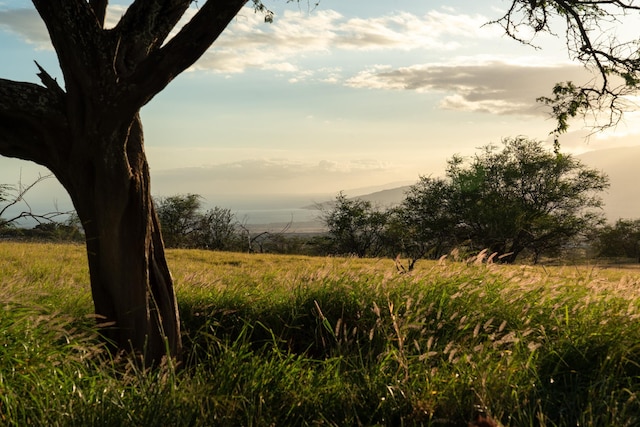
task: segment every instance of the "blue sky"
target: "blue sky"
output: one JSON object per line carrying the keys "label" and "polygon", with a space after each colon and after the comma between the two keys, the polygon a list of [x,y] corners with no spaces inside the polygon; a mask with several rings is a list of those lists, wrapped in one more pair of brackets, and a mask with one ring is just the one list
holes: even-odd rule
{"label": "blue sky", "polygon": [[[298,4],[266,0],[266,4],[277,13],[273,24],[267,24],[248,7],[238,16],[208,53],[190,70],[182,74],[142,110],[147,152],[152,172],[153,194],[200,193],[210,204],[231,207],[238,199],[271,199],[285,195],[301,195],[313,200],[345,190],[415,182],[419,175],[440,175],[452,154],[472,155],[478,147],[520,134],[545,141],[554,124],[534,98],[548,93],[556,81],[586,82],[590,77],[580,66],[569,61],[563,40],[547,36],[534,41],[541,49],[524,46],[506,37],[499,26],[484,24],[503,15],[509,1],[323,0],[313,9],[304,0]],[[39,18],[29,1],[0,1],[0,78],[37,82],[35,59],[53,75],[58,75],[56,59]],[[640,122],[634,112],[617,129],[585,139],[586,132],[578,122],[561,140],[564,151],[579,152],[637,144]],[[0,157],[0,183],[15,183],[21,174],[24,181],[46,171],[24,162]],[[66,200],[52,182],[42,189],[47,197]],[[114,23],[128,2],[115,2],[108,17]]]}

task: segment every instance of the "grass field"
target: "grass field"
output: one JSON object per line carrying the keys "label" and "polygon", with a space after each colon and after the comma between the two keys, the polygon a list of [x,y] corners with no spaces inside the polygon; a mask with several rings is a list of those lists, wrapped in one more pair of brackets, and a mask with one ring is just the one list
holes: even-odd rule
{"label": "grass field", "polygon": [[451,262],[420,262],[411,274],[397,274],[393,261],[236,254],[188,250],[167,252],[176,284],[186,349],[184,364],[177,369],[170,365],[144,372],[130,362],[105,356],[95,334],[84,247],[72,245],[1,243],[0,251],[0,425],[117,426],[466,426],[476,410],[486,411],[507,426],[640,426],[640,272],[612,268],[507,266]]}

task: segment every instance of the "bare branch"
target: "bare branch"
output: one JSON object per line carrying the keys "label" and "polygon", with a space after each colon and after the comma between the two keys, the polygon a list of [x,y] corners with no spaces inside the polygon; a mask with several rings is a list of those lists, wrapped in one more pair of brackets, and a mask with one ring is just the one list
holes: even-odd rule
{"label": "bare branch", "polygon": [[[38,175],[37,179],[30,183],[25,185],[22,181],[22,177],[20,177],[17,185],[13,186],[4,184],[0,185],[0,202],[8,202],[0,208],[0,229],[25,218],[31,218],[40,224],[45,223],[52,222],[57,218],[63,216],[67,216],[73,212],[65,212],[55,211],[42,214],[33,213],[33,210],[25,197],[27,193],[40,183],[54,176],[50,174],[46,175]],[[6,219],[2,217],[12,208],[16,206],[22,202],[27,208],[27,209]]]}
{"label": "bare branch", "polygon": [[[542,97],[538,100],[551,107],[553,117],[557,119],[556,135],[568,130],[568,119],[579,116],[586,119],[589,115],[593,128],[598,130],[616,125],[622,119],[623,113],[631,107],[629,96],[635,93],[640,85],[640,40],[619,41],[612,28],[605,28],[603,24],[609,22],[615,29],[615,25],[623,25],[622,18],[640,12],[640,5],[636,5],[634,1],[610,0],[591,1],[569,0],[542,1],[538,0],[514,0],[505,14],[499,19],[492,22],[501,25],[508,36],[522,43],[531,44],[536,35],[540,33],[553,34],[550,27],[552,20],[560,18],[566,22],[566,41],[569,55],[594,71],[594,79],[581,85],[570,82],[559,83],[555,86],[551,97]],[[524,30],[531,31],[531,38],[525,39],[521,35]]]}
{"label": "bare branch", "polygon": [[47,71],[43,69],[37,61],[34,61],[36,65],[40,72],[37,75],[45,86],[53,92],[57,93],[61,96],[63,96],[65,92],[59,85],[55,79],[51,77],[51,76]]}
{"label": "bare branch", "polygon": [[105,34],[99,21],[90,4],[83,0],[33,0],[33,3],[45,24],[58,57],[61,69],[64,76],[67,92],[74,94],[78,91],[87,93],[91,91],[96,72],[102,72],[103,68],[100,58],[101,50],[97,48],[106,42]]}

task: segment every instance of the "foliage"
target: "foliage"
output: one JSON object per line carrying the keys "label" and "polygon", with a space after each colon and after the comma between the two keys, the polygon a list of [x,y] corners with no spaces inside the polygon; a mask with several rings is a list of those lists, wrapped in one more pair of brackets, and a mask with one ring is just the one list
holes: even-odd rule
{"label": "foliage", "polygon": [[199,219],[196,247],[206,248],[216,250],[227,250],[231,248],[233,243],[237,238],[237,233],[235,223],[235,216],[229,209],[217,207],[208,210],[201,215]]}
{"label": "foliage", "polygon": [[168,363],[152,370],[141,370],[129,359],[106,357],[86,316],[92,312],[87,270],[80,245],[0,243],[0,279],[4,285],[0,293],[0,417],[3,425],[197,425],[217,426],[320,425],[407,426],[466,425],[478,406],[508,427],[531,425],[573,426],[577,425],[628,426],[640,423],[639,349],[640,279],[638,272],[580,267],[545,268],[425,261],[410,274],[394,275],[392,261],[247,254],[175,249],[166,253],[175,273],[186,347],[184,362],[180,369]]}
{"label": "foliage", "polygon": [[409,270],[413,269],[415,262],[422,258],[428,258],[437,259],[449,252],[456,246],[455,235],[452,231],[456,226],[455,218],[452,214],[452,207],[450,203],[452,199],[452,187],[446,180],[438,178],[421,177],[419,181],[406,192],[404,200],[398,208],[393,210],[390,225],[387,231],[387,239],[398,246],[397,253],[401,253],[410,258]]}
{"label": "foliage", "polygon": [[195,194],[186,194],[157,199],[155,205],[161,225],[166,247],[175,248],[188,248],[266,253],[296,253],[311,252],[313,248],[306,246],[311,237],[304,238],[299,236],[286,234],[291,224],[287,224],[278,232],[267,231],[253,232],[244,224],[237,221],[235,214],[228,208],[217,207],[204,211],[202,205],[202,196]]}
{"label": "foliage", "polygon": [[384,248],[383,232],[389,216],[386,212],[376,209],[370,201],[358,199],[349,199],[342,192],[337,195],[332,208],[324,211],[322,219],[327,228],[330,236],[333,253],[345,255],[354,255],[359,257],[380,255]]}
{"label": "foliage", "polygon": [[[422,179],[409,191],[407,200],[402,205],[408,236],[439,253],[445,248],[463,242],[477,250],[488,249],[490,253],[497,253],[505,262],[513,262],[522,251],[529,250],[536,261],[543,252],[556,250],[573,238],[589,230],[603,219],[598,210],[603,204],[597,193],[608,187],[608,178],[600,172],[586,167],[570,155],[546,151],[540,142],[518,137],[503,140],[504,148],[500,152],[494,145],[488,145],[467,164],[459,156],[454,156],[449,162],[445,180]],[[417,223],[412,228],[411,221]]]}
{"label": "foliage", "polygon": [[619,219],[613,226],[607,225],[595,233],[594,237],[596,242],[595,245],[599,256],[606,257],[621,257],[634,258],[640,262],[640,219],[631,220],[629,219]]}
{"label": "foliage", "polygon": [[156,202],[156,208],[166,246],[176,248],[203,248],[215,250],[228,250],[234,248],[239,238],[236,228],[235,215],[228,209],[218,207],[202,212],[202,196],[195,194],[186,195],[176,195],[164,198],[159,198]]}
{"label": "foliage", "polygon": [[194,194],[188,194],[186,195],[176,195],[156,200],[156,210],[161,226],[164,240],[167,247],[186,247],[191,239],[198,229],[201,216],[201,196]]}
{"label": "foliage", "polygon": [[48,241],[74,241],[79,242],[85,239],[80,227],[68,221],[64,222],[44,222],[36,225],[30,229],[15,227],[9,227],[0,231],[0,236],[8,238],[25,240]]}

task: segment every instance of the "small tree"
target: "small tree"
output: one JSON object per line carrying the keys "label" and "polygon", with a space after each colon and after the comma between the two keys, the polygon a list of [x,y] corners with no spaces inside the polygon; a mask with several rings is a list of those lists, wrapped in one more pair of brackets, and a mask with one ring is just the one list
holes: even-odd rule
{"label": "small tree", "polygon": [[640,219],[630,220],[632,219],[618,219],[614,225],[606,225],[595,233],[595,245],[598,252],[598,256],[607,257],[621,257],[634,258],[640,262]]}
{"label": "small tree", "polygon": [[183,248],[193,246],[192,242],[200,226],[201,195],[193,194],[176,195],[156,200],[157,212],[166,246],[171,247]]}
{"label": "small tree", "polygon": [[457,192],[457,199],[454,203],[455,211],[462,216],[465,230],[475,244],[502,255],[505,262],[513,262],[523,250],[528,249],[533,253],[535,262],[543,251],[558,248],[569,239],[589,230],[603,220],[601,211],[602,201],[598,194],[609,186],[607,176],[596,170],[587,168],[570,155],[545,150],[540,142],[518,137],[503,140],[504,147],[502,151],[497,151],[497,147],[489,145],[466,167],[457,157],[450,162],[447,174]]}
{"label": "small tree", "polygon": [[223,250],[231,248],[237,237],[235,215],[228,209],[218,207],[202,212],[202,196],[195,194],[178,195],[157,199],[156,207],[166,245],[175,248],[194,248]]}
{"label": "small tree", "polygon": [[332,208],[323,212],[321,219],[327,227],[334,253],[355,255],[359,257],[379,255],[383,249],[383,235],[388,216],[386,212],[375,209],[370,201],[355,199],[349,199],[341,192],[337,196]]}
{"label": "small tree", "polygon": [[498,253],[504,262],[512,263],[523,250],[530,250],[536,262],[542,252],[557,249],[570,239],[591,229],[602,221],[600,192],[608,187],[608,179],[603,173],[586,167],[571,156],[545,150],[540,142],[520,137],[503,140],[503,151],[498,151],[496,146],[488,145],[468,163],[458,156],[451,158],[444,181],[423,179],[411,189],[402,207],[406,220],[415,222],[415,239],[434,245],[433,239],[449,239],[449,245],[466,240],[476,249],[487,249],[492,253]]}
{"label": "small tree", "polygon": [[402,203],[398,208],[393,210],[387,232],[387,240],[390,247],[395,246],[397,254],[403,254],[409,258],[408,270],[412,270],[417,260],[424,258],[438,258],[448,252],[456,242],[454,233],[456,221],[451,209],[451,185],[444,179],[425,177],[421,177],[419,181],[408,190]]}
{"label": "small tree", "polygon": [[199,216],[198,226],[195,244],[196,247],[214,250],[227,250],[231,249],[237,239],[238,235],[235,216],[230,209],[216,207],[209,210]]}

